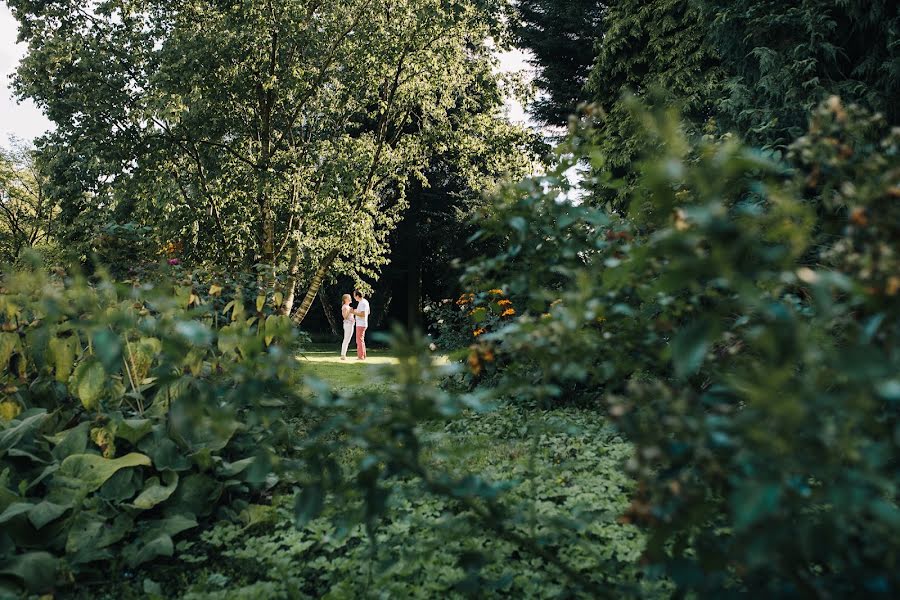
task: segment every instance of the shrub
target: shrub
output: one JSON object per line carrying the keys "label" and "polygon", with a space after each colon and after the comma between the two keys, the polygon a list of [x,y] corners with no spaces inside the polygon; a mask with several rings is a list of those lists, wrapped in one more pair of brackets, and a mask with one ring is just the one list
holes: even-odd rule
{"label": "shrub", "polygon": [[[585,200],[574,202],[561,174],[573,164],[564,160],[556,173],[509,188],[485,234],[502,239],[507,251],[469,267],[469,281],[486,282],[527,298],[524,314],[483,340],[517,359],[509,362],[497,392],[522,402],[591,404],[611,415],[636,448],[627,466],[640,487],[625,518],[646,527],[652,535],[645,558],[649,570],[668,575],[680,589],[717,597],[742,591],[769,597],[806,596],[896,595],[900,586],[897,564],[900,536],[897,462],[900,341],[896,240],[900,238],[900,131],[887,129],[883,119],[832,99],[814,113],[809,133],[792,145],[790,165],[731,140],[685,139],[676,121],[665,115],[637,115],[661,156],[645,159],[631,196],[632,216],[624,221]],[[602,164],[582,123],[576,123],[564,154]],[[617,185],[606,174],[589,186]]]}
{"label": "shrub", "polygon": [[287,317],[267,316],[264,320],[246,310],[243,302],[231,302],[220,322],[220,312],[191,292],[141,285],[133,287],[30,272],[6,274],[0,299],[0,358],[3,395],[0,407],[0,579],[3,591],[44,591],[97,571],[118,571],[173,553],[173,538],[212,514],[235,515],[261,499],[277,481],[278,461],[292,442],[278,409],[292,394],[297,364],[284,349],[294,337]]}

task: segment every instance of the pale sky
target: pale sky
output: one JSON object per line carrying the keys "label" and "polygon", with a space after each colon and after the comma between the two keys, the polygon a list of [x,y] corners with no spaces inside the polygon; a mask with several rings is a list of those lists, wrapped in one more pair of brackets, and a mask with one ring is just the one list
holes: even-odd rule
{"label": "pale sky", "polygon": [[[19,103],[14,99],[10,85],[10,77],[26,50],[25,44],[15,44],[17,36],[17,24],[5,2],[0,2],[0,145],[6,145],[9,137],[14,136],[29,142],[54,126],[29,99]],[[519,49],[499,54],[502,72],[529,72],[530,68],[526,61],[526,54]],[[507,102],[507,113],[510,120],[517,123],[529,124],[530,122],[520,102],[511,97]]]}
{"label": "pale sky", "polygon": [[0,139],[0,143],[5,145],[10,135],[30,141],[50,128],[51,124],[30,100],[18,104],[12,96],[9,77],[15,69],[25,52],[25,45],[16,45],[17,25],[6,3],[0,3],[0,80]]}

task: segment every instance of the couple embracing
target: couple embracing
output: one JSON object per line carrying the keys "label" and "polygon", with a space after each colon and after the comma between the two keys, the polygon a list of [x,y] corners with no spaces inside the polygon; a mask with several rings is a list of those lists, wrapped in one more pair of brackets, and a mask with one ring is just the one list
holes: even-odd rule
{"label": "couple embracing", "polygon": [[341,314],[343,321],[343,339],[340,358],[345,361],[350,340],[355,330],[357,354],[358,360],[366,360],[365,334],[368,324],[368,319],[370,312],[369,304],[360,290],[354,290],[353,296],[357,303],[355,310],[350,304],[351,296],[345,293],[342,298]]}

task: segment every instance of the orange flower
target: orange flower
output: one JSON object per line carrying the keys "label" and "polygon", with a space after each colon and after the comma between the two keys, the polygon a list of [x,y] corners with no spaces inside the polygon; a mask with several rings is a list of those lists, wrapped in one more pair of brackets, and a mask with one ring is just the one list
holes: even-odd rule
{"label": "orange flower", "polygon": [[510,306],[512,305],[512,301],[508,299],[505,299],[498,301],[497,305],[502,306]]}
{"label": "orange flower", "polygon": [[486,331],[484,328],[478,328],[473,332],[473,336],[476,337],[477,337],[487,332]]}
{"label": "orange flower", "polygon": [[488,291],[490,292],[488,293],[495,295],[504,295],[504,294],[503,290],[499,289],[493,289]]}
{"label": "orange flower", "polygon": [[900,277],[892,276],[888,279],[885,292],[888,296],[892,296],[897,295],[898,291],[900,291]]}
{"label": "orange flower", "polygon": [[475,376],[479,375],[482,369],[478,353],[476,349],[472,348],[468,358],[468,362],[470,369]]}
{"label": "orange flower", "polygon": [[512,316],[516,314],[516,312],[514,308],[508,308],[502,312],[501,317]]}
{"label": "orange flower", "polygon": [[471,303],[474,295],[470,293],[468,294],[464,294],[460,296],[456,303],[460,306],[463,306],[467,304]]}

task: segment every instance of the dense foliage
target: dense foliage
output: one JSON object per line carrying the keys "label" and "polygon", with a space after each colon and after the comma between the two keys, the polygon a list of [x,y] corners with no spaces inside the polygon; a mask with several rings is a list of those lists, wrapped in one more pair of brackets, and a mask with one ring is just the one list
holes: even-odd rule
{"label": "dense foliage", "polygon": [[724,130],[740,131],[751,143],[783,148],[805,131],[810,111],[830,93],[883,113],[891,124],[900,123],[900,107],[896,100],[900,92],[900,6],[889,0],[812,1],[797,4],[763,0],[706,0],[704,19],[713,22],[708,36],[719,52],[726,75],[724,94],[717,101],[717,115]]}
{"label": "dense foliage", "polygon": [[[575,103],[587,97],[544,173],[526,179],[535,140],[499,117],[503,99],[490,54],[492,36],[504,34],[500,0],[281,0],[268,2],[9,0],[30,50],[15,79],[20,93],[35,98],[59,126],[30,150],[0,155],[0,249],[10,266],[0,288],[0,597],[56,593],[76,597],[534,597],[559,598],[897,597],[900,593],[900,132],[897,126],[898,8],[891,2],[650,1],[576,2],[525,0],[510,4],[512,33],[533,50],[543,93],[538,118],[558,125]],[[317,362],[294,326],[335,281],[371,289],[394,246],[411,306],[419,308],[427,270],[439,290],[460,269],[462,294],[427,305],[432,337],[395,328],[389,357],[373,351],[370,363]],[[576,187],[568,176],[578,165],[590,167]]]}
{"label": "dense foliage", "polygon": [[293,393],[295,367],[289,352],[293,334],[286,316],[248,314],[242,302],[222,306],[213,301],[203,304],[189,285],[166,291],[143,286],[89,285],[83,280],[24,272],[4,277],[0,308],[3,329],[0,337],[3,395],[0,410],[0,577],[4,595],[20,587],[36,592],[115,567],[131,567],[173,553],[173,537],[198,526],[199,521],[228,506],[220,515],[239,514],[277,482],[276,463],[291,443],[279,408]]}
{"label": "dense foliage", "polygon": [[[894,595],[900,585],[896,560],[900,511],[897,507],[898,353],[897,198],[900,192],[900,137],[883,120],[833,98],[813,116],[810,132],[791,146],[792,165],[783,165],[734,141],[691,143],[668,117],[643,118],[666,156],[642,163],[643,177],[633,191],[644,208],[641,222],[627,222],[592,207],[559,200],[558,173],[514,189],[492,232],[507,239],[507,251],[470,268],[470,277],[528,297],[528,312],[496,333],[485,336],[491,354],[512,356],[499,389],[523,402],[588,404],[608,413],[637,448],[627,465],[640,484],[626,518],[647,528],[651,535],[645,558],[652,569],[662,569],[679,588],[717,597],[743,590],[769,597]],[[591,133],[575,132],[574,142],[561,151],[597,158],[591,147],[576,143]]]}
{"label": "dense foliage", "polygon": [[720,66],[717,51],[708,38],[709,24],[697,3],[691,0],[620,0],[611,3],[605,16],[602,40],[598,41],[587,87],[589,98],[610,115],[599,132],[598,142],[610,165],[620,173],[631,171],[634,163],[644,152],[641,124],[635,121],[623,97],[633,92],[661,104],[677,104],[687,122],[698,128],[705,126],[714,114],[714,108],[721,94],[722,70]]}
{"label": "dense foliage", "polygon": [[[103,0],[84,10],[81,2],[9,2],[29,50],[15,77],[18,91],[43,107],[57,128],[40,143],[53,196],[68,227],[59,236],[74,260],[90,260],[86,242],[108,224],[147,226],[157,247],[176,242],[193,263],[210,262],[246,271],[261,265],[261,284],[272,298],[274,272],[287,273],[280,310],[303,320],[325,276],[332,270],[355,278],[374,277],[385,261],[388,236],[405,209],[405,186],[412,176],[421,176],[430,156],[448,146],[478,145],[481,138],[509,139],[510,126],[484,107],[497,106],[497,85],[486,40],[495,24],[491,1],[323,2],[292,0],[262,3],[168,2]],[[294,303],[297,288],[303,299]]]}
{"label": "dense foliage", "polygon": [[[574,25],[566,18],[578,3],[547,1],[521,3],[522,43],[533,52],[538,72],[536,84],[547,96],[534,107],[535,118],[561,124],[578,99],[595,102],[610,116],[598,129],[598,143],[619,175],[630,175],[637,159],[644,153],[642,127],[631,118],[624,96],[633,94],[659,105],[679,105],[687,126],[714,134],[737,133],[751,144],[782,150],[806,130],[809,111],[832,94],[883,113],[891,125],[900,122],[897,99],[900,83],[900,11],[895,1],[849,2],[812,1],[798,4],[760,0],[733,1],[727,0],[614,0],[584,8],[585,18]],[[590,59],[584,56],[586,41],[593,40],[595,49]]]}

